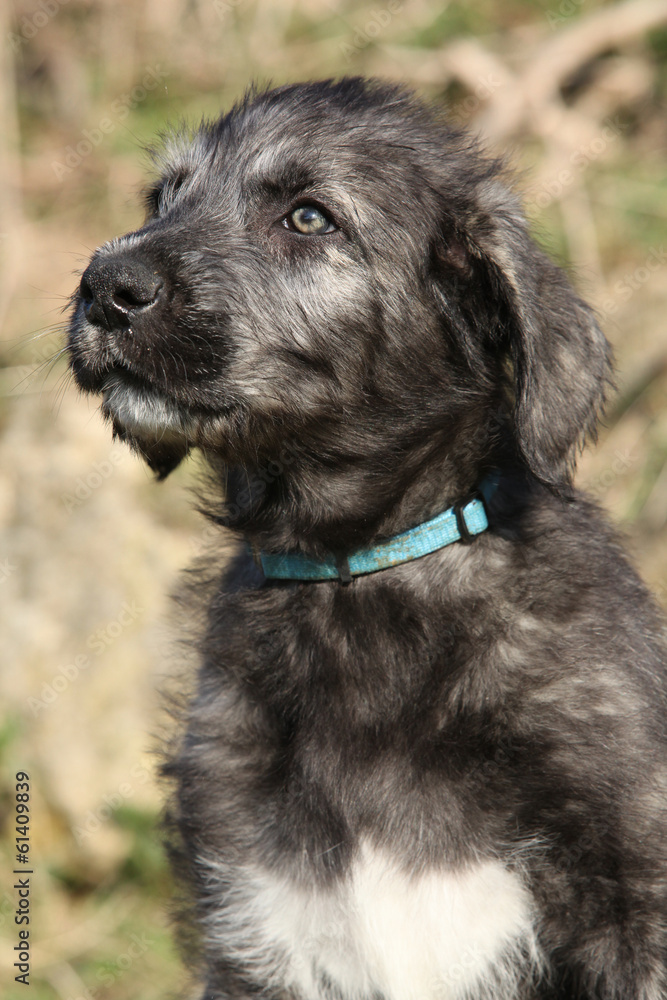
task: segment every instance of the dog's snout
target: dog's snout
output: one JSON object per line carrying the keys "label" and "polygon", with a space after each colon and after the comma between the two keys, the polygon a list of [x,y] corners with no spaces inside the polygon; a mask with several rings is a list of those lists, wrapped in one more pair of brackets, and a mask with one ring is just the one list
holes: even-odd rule
{"label": "dog's snout", "polygon": [[83,274],[80,285],[80,295],[86,317],[91,323],[111,330],[130,326],[135,315],[140,311],[152,308],[158,301],[164,288],[164,281],[160,275],[144,263],[135,259],[100,257],[93,261]]}

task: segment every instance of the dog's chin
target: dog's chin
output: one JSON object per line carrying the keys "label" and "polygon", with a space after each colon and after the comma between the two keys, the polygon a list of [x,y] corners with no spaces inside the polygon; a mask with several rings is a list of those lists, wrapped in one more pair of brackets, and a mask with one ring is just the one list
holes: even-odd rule
{"label": "dog's chin", "polygon": [[201,434],[203,418],[193,414],[148,384],[141,383],[131,376],[121,371],[114,370],[105,377],[102,389],[102,412],[112,423],[115,436],[123,440],[146,461],[150,468],[162,480],[182,461]]}

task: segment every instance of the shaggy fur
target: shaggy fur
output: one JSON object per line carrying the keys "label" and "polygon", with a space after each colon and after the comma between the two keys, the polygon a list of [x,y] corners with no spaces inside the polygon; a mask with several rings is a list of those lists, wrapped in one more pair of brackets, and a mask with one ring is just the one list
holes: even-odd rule
{"label": "shaggy fur", "polygon": [[[484,156],[472,140],[400,88],[355,78],[254,92],[215,123],[165,138],[143,228],[99,248],[82,278],[68,342],[75,376],[83,390],[99,393],[114,429],[163,477],[196,445],[210,461],[218,496],[212,516],[261,549],[324,556],[365,547],[430,518],[470,494],[489,470],[500,470],[500,486],[490,506],[491,529],[474,540],[343,584],[265,581],[244,547],[210,601],[198,682],[184,737],[168,768],[178,787],[175,815],[203,946],[200,972],[205,1000],[260,997],[301,1000],[658,1000],[667,997],[667,775],[665,657],[658,612],[596,506],[571,488],[572,458],[596,420],[610,374],[610,351],[591,311],[533,242],[498,162]],[[317,207],[320,231],[299,232],[295,208]]]}

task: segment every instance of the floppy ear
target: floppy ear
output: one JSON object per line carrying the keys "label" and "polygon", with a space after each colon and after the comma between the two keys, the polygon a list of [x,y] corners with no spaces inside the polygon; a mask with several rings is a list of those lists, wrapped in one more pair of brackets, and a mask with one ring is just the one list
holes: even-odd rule
{"label": "floppy ear", "polygon": [[504,318],[505,333],[514,368],[514,424],[517,443],[525,462],[537,478],[553,488],[561,489],[570,485],[578,450],[588,434],[593,434],[612,376],[611,347],[596,322],[593,312],[573,291],[563,271],[552,263],[529,237],[525,219],[514,196],[497,182],[485,189],[475,242],[491,267]]}

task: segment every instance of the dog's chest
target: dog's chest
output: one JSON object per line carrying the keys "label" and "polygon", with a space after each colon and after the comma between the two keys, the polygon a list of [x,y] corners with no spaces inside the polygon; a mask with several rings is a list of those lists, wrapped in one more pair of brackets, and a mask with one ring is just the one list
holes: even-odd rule
{"label": "dog's chest", "polygon": [[347,877],[330,889],[305,888],[260,868],[223,873],[225,901],[211,926],[213,945],[233,955],[265,984],[303,1000],[369,1000],[380,997],[384,1000],[514,1000],[520,985],[539,964],[530,895],[518,876],[496,861],[486,861],[459,872],[440,870],[414,876],[403,873],[384,854],[365,846]]}

